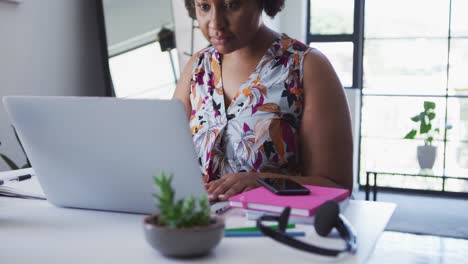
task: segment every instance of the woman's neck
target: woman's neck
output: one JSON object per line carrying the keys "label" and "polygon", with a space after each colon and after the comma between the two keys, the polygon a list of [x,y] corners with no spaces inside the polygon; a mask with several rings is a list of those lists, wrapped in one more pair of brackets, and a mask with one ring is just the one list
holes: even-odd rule
{"label": "woman's neck", "polygon": [[249,60],[253,58],[262,57],[267,49],[271,46],[272,42],[277,39],[281,35],[270,29],[263,24],[261,24],[258,30],[248,45],[240,49],[230,53],[223,56],[223,59],[229,59],[229,60],[233,59],[237,61],[240,60],[245,60],[245,59]]}

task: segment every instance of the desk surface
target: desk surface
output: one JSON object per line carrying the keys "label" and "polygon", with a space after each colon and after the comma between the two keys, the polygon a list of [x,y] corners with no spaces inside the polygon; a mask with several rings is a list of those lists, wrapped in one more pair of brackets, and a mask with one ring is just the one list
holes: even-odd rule
{"label": "desk surface", "polygon": [[[1,263],[113,263],[174,263],[179,261],[165,258],[151,248],[144,239],[142,227],[142,215],[105,212],[54,207],[46,201],[16,199],[0,197],[0,255]],[[293,259],[295,263],[305,263],[330,262],[330,258],[326,258],[303,252],[284,246],[266,237],[258,238],[224,238],[211,254],[203,258],[190,260],[191,263],[250,263],[257,261],[264,263],[289,263]],[[377,240],[384,229],[395,208],[395,204],[358,201],[351,201],[344,214],[354,226],[358,234],[358,253],[353,256],[347,255],[336,261],[340,263],[364,263],[372,253]],[[305,240],[325,246],[342,248],[342,240],[318,237],[312,226],[301,225],[300,229],[306,230]],[[242,210],[234,209],[226,213],[226,227],[254,224],[242,217]]]}

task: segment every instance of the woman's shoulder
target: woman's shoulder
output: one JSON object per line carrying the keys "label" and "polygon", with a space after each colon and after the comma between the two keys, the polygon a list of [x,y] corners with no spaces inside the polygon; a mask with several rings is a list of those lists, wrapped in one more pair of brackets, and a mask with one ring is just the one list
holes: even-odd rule
{"label": "woman's shoulder", "polygon": [[289,37],[287,34],[283,33],[281,35],[281,41],[280,41],[282,49],[292,53],[305,53],[309,52],[312,48],[311,47],[296,39]]}
{"label": "woman's shoulder", "polygon": [[321,51],[316,48],[312,46],[307,45],[300,41],[296,39],[292,38],[287,35],[283,33],[281,37],[281,41],[280,41],[283,52],[287,51],[291,54],[298,53],[304,55],[304,61],[307,61],[307,64],[312,64],[316,66],[318,65],[322,66],[325,64],[330,64],[328,58]]}
{"label": "woman's shoulder", "polygon": [[203,60],[209,58],[213,56],[219,56],[219,54],[213,46],[209,46],[197,52],[195,55],[198,60]]}
{"label": "woman's shoulder", "polygon": [[189,62],[190,65],[192,69],[192,71],[196,71],[197,69],[211,67],[212,59],[220,60],[219,59],[219,53],[211,46],[209,46],[193,54]]}

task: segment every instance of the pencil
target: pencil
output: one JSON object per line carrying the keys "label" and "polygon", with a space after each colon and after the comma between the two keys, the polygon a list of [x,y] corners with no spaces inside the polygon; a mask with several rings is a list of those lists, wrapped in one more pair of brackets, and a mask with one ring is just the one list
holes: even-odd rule
{"label": "pencil", "polygon": [[[258,231],[233,231],[235,232],[229,231],[225,231],[224,233],[224,237],[260,237],[265,236],[262,232]],[[285,233],[289,236],[297,237],[298,236],[305,236],[305,232],[287,232]]]}
{"label": "pencil", "polygon": [[[234,232],[251,231],[259,231],[256,227],[252,226],[254,227],[246,227],[230,228],[226,228],[225,231],[230,232]],[[288,224],[287,227],[287,229],[295,228],[296,227],[295,224]],[[268,226],[271,228],[276,229],[278,228],[278,225],[277,225]]]}

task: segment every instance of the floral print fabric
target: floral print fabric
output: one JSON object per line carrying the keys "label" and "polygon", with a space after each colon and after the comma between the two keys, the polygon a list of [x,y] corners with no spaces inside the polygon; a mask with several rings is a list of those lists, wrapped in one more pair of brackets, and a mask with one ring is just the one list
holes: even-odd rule
{"label": "floral print fabric", "polygon": [[298,135],[303,109],[302,64],[304,56],[311,48],[283,34],[280,38],[274,41],[261,60],[256,69],[239,88],[230,105],[225,105],[223,86],[221,72],[222,62],[221,55],[212,47],[208,47],[200,52],[194,64],[190,86],[190,99],[192,109],[190,119],[190,127],[205,183],[217,179],[228,173],[239,172],[273,172],[285,174],[300,174],[300,157],[298,141]]}

